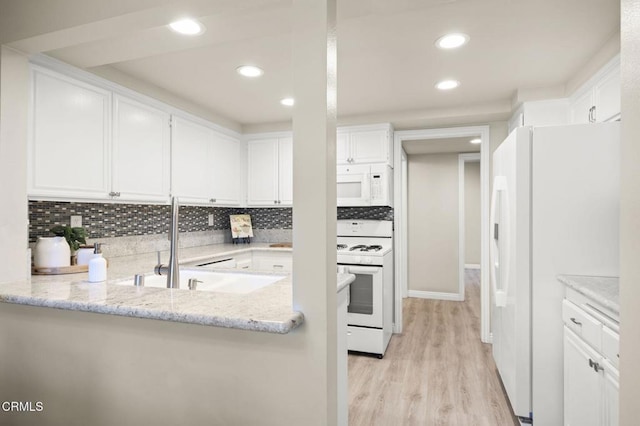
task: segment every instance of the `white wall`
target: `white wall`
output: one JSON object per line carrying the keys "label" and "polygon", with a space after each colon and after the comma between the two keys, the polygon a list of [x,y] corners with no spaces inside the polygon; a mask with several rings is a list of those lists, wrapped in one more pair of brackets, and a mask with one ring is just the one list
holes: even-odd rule
{"label": "white wall", "polygon": [[481,196],[480,173],[480,162],[464,162],[464,179],[465,237],[465,264],[470,264],[479,265],[481,257]]}
{"label": "white wall", "polygon": [[2,201],[0,211],[0,277],[0,283],[23,280],[28,277],[27,260],[28,232],[27,189],[27,151],[26,147],[27,135],[27,119],[29,86],[27,57],[6,47],[0,47],[0,197]]}
{"label": "white wall", "polygon": [[622,0],[621,42],[622,112],[621,133],[622,137],[621,154],[621,245],[620,249],[621,263],[621,282],[620,291],[621,313],[620,360],[620,426],[635,425],[638,421],[638,401],[640,401],[640,369],[637,364],[640,359],[640,334],[638,330],[640,323],[640,310],[638,306],[640,299],[640,178],[639,170],[640,158],[640,121],[636,119],[640,114],[640,1],[636,0]]}
{"label": "white wall", "polygon": [[409,155],[408,161],[408,291],[423,291],[458,294],[458,154],[434,154],[432,155]]}

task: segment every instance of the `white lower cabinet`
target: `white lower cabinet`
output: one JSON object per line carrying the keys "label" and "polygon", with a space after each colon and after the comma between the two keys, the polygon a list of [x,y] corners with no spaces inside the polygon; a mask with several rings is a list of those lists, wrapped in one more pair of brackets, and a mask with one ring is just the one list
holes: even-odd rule
{"label": "white lower cabinet", "polygon": [[[617,368],[618,356],[618,323],[596,309],[592,309],[593,302],[585,302],[583,297],[569,290],[567,298],[563,302],[564,339],[564,426],[618,426],[619,400],[619,373]],[[572,295],[577,299],[571,300]]]}
{"label": "white lower cabinet", "polygon": [[337,394],[338,426],[348,426],[348,370],[347,321],[347,315],[349,292],[350,286],[347,286],[337,293],[337,297],[337,373]]}
{"label": "white lower cabinet", "polygon": [[564,417],[566,426],[600,426],[603,417],[602,402],[602,373],[594,370],[593,363],[599,366],[602,362],[601,357],[565,326],[564,333]]}
{"label": "white lower cabinet", "polygon": [[292,254],[289,252],[269,252],[253,251],[252,267],[258,270],[279,272],[290,273],[292,270]]}

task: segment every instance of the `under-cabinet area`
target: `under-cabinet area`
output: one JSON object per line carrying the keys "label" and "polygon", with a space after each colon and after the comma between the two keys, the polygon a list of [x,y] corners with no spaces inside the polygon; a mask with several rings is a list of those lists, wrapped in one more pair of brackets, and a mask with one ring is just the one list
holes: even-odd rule
{"label": "under-cabinet area", "polygon": [[618,426],[619,422],[619,335],[618,278],[567,276],[561,276],[560,281],[566,284],[565,297],[562,303],[562,311],[564,327],[564,425]]}

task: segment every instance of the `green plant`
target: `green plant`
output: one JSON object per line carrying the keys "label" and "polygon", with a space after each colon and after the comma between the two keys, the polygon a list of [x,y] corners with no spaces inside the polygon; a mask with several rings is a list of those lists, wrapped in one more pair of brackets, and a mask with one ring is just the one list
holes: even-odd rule
{"label": "green plant", "polygon": [[72,251],[77,251],[81,243],[86,244],[87,233],[85,229],[81,227],[71,227],[67,225],[57,225],[49,229],[54,235],[64,237],[69,245]]}

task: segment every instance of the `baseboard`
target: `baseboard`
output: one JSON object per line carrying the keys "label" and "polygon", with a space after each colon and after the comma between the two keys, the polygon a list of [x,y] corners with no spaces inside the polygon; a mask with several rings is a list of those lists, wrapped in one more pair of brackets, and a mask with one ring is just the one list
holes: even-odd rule
{"label": "baseboard", "polygon": [[481,265],[479,264],[465,264],[464,267],[466,269],[481,269]]}
{"label": "baseboard", "polygon": [[434,292],[426,291],[408,290],[408,297],[427,299],[443,300],[452,301],[463,301],[463,296],[462,298],[460,294],[456,293]]}

